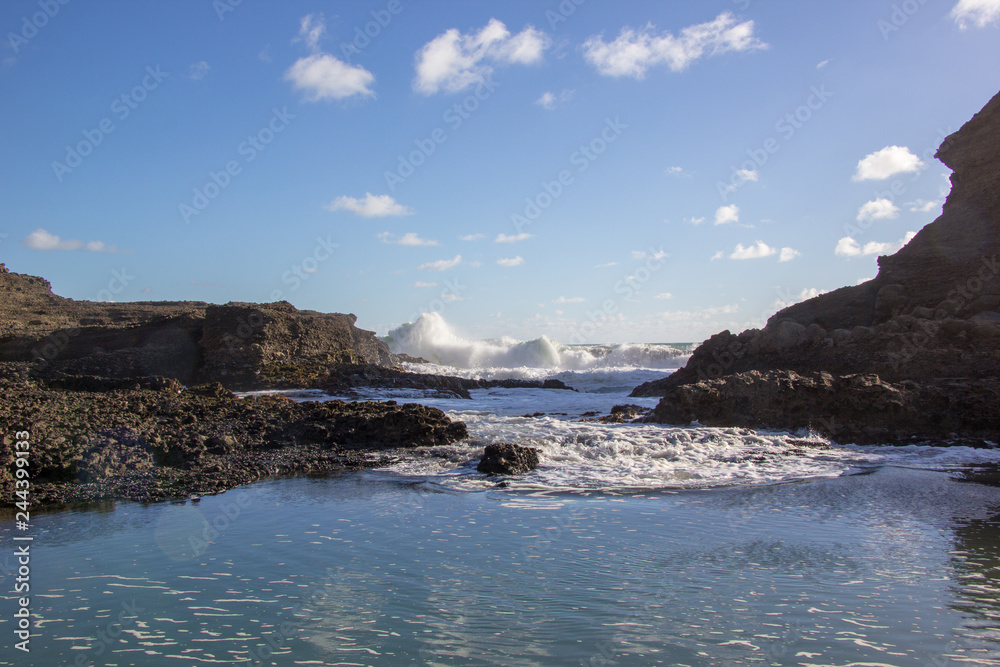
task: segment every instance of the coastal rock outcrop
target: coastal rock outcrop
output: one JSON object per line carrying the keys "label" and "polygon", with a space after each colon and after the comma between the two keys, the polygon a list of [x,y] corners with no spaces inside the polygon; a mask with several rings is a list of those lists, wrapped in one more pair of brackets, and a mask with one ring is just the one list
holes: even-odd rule
{"label": "coastal rock outcrop", "polygon": [[[686,366],[668,377],[636,387],[632,395],[665,397],[647,420],[668,423],[709,423],[784,428],[818,426],[824,418],[836,416],[842,426],[835,437],[868,441],[891,440],[923,434],[928,437],[961,436],[997,440],[1000,432],[993,420],[964,409],[951,398],[953,390],[992,415],[1000,411],[1000,395],[995,391],[1000,373],[1000,93],[957,132],[946,138],[935,156],[952,169],[952,189],[939,218],[925,227],[895,255],[878,257],[878,277],[860,285],[842,288],[785,308],[770,318],[762,330],[751,329],[736,335],[724,330],[697,347]],[[865,399],[894,395],[896,408],[865,409]]]}
{"label": "coastal rock outcrop", "polygon": [[526,473],[537,468],[539,462],[538,449],[510,443],[495,443],[487,446],[477,467],[479,472],[489,475],[514,475]]}
{"label": "coastal rock outcrop", "polygon": [[76,301],[53,294],[48,280],[9,272],[0,273],[0,361],[33,361],[41,373],[124,378],[158,376],[173,378],[185,383],[219,381],[231,389],[264,387],[272,370],[283,366],[349,363],[390,367],[396,362],[386,345],[371,332],[357,328],[355,315],[301,311],[286,302],[263,304],[235,303],[212,305],[201,302],[136,302],[120,303]]}
{"label": "coastal rock outcrop", "polygon": [[[20,372],[16,365],[0,363],[0,392],[11,399],[0,401],[0,422],[30,433],[32,502],[45,505],[107,500],[155,501],[223,491],[268,476],[328,472],[387,464],[387,453],[397,449],[449,444],[468,437],[466,427],[435,408],[392,402],[297,402],[281,396],[255,396],[239,399],[215,385],[183,390],[174,380],[145,378],[97,390],[85,380],[71,390],[63,379],[56,388]],[[14,430],[0,438],[0,494],[13,498]]]}

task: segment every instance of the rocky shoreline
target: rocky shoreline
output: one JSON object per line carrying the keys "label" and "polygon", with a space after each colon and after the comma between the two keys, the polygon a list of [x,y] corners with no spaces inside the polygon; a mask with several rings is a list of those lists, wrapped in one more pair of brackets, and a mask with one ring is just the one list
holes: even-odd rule
{"label": "rocky shoreline", "polygon": [[682,425],[696,421],[706,425],[785,429],[811,428],[839,442],[862,444],[924,442],[990,445],[1000,442],[1000,193],[1000,93],[957,132],[946,138],[935,156],[952,169],[952,188],[939,218],[925,227],[895,255],[878,257],[878,277],[859,285],[839,289],[780,310],[759,330],[718,333],[695,350],[685,367],[668,377],[637,387],[631,395],[663,397],[646,421]]}
{"label": "rocky shoreline", "polygon": [[415,389],[437,397],[470,399],[469,390],[496,387],[572,390],[559,381],[481,380],[407,372],[399,364],[423,361],[395,355],[373,333],[355,327],[356,316],[300,311],[287,303],[214,305],[197,302],[95,303],[59,298],[45,279],[10,272],[0,264],[0,448],[0,494],[14,498],[14,434],[29,431],[32,505],[52,507],[116,500],[150,502],[216,493],[269,476],[319,474],[386,465],[409,448],[453,443],[468,436],[466,427],[437,409],[391,401],[297,402],[274,394],[237,399],[233,391],[311,389],[351,398],[361,388]]}
{"label": "rocky shoreline", "polygon": [[29,431],[32,503],[48,507],[109,500],[156,501],[216,493],[269,476],[323,473],[385,465],[406,448],[447,444],[468,437],[466,427],[435,408],[393,402],[296,402],[281,396],[254,396],[240,399],[217,383],[187,388],[167,378],[138,378],[133,381],[112,381],[102,390],[66,386],[51,387],[6,364],[0,380],[0,390],[7,399],[0,401],[0,422],[8,426],[3,438],[3,465],[0,471],[0,492],[13,498],[12,451],[14,431]]}

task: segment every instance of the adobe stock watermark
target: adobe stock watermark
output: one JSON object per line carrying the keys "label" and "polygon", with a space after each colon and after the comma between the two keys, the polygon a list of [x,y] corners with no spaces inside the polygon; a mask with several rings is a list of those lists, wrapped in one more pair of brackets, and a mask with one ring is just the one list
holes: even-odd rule
{"label": "adobe stock watermark", "polygon": [[22,17],[20,29],[17,33],[12,31],[7,34],[8,43],[15,54],[32,39],[60,12],[61,7],[67,5],[71,0],[40,0],[37,4],[40,10],[33,13],[30,17],[26,15]]}
{"label": "adobe stock watermark", "polygon": [[353,38],[350,42],[341,42],[340,47],[343,58],[349,61],[353,55],[359,55],[392,23],[393,19],[403,11],[404,7],[401,0],[390,0],[383,9],[371,10],[370,14],[373,20],[367,22],[363,26],[355,26]]}
{"label": "adobe stock watermark", "polygon": [[425,137],[414,140],[415,149],[404,155],[398,155],[398,162],[395,171],[385,170],[384,177],[387,185],[392,192],[414,174],[449,138],[449,130],[454,133],[464,125],[486,100],[490,98],[501,84],[493,79],[493,73],[489,72],[486,76],[482,77],[474,92],[465,97],[462,101],[454,104],[442,114],[442,120],[449,128],[438,127],[434,129]]}
{"label": "adobe stock watermark", "polygon": [[116,97],[110,104],[111,116],[107,116],[100,120],[94,128],[82,130],[83,138],[74,145],[66,145],[66,154],[62,161],[53,161],[51,165],[56,178],[60,182],[82,164],[85,158],[92,154],[105,139],[117,129],[112,116],[120,122],[125,121],[170,74],[161,71],[160,65],[145,67],[146,74],[139,83],[130,90]]}
{"label": "adobe stock watermark", "polygon": [[893,370],[898,372],[900,365],[910,362],[918,352],[929,345],[937,335],[944,321],[956,316],[979,296],[983,289],[1000,275],[1000,255],[995,253],[990,257],[983,257],[977,272],[970,277],[957,280],[942,302],[935,307],[932,319],[921,319],[917,325],[919,330],[905,333],[902,337],[903,341],[898,352],[889,352],[889,358]]}
{"label": "adobe stock watermark", "polygon": [[122,267],[120,271],[116,270],[112,270],[112,278],[107,282],[107,287],[101,290],[97,294],[97,301],[113,302],[115,297],[123,291],[130,284],[135,280],[135,276],[128,274],[126,267]]}
{"label": "adobe stock watermark", "polygon": [[[298,290],[302,285],[318,272],[320,266],[331,258],[339,245],[331,240],[329,234],[326,238],[316,237],[316,243],[311,252],[294,264],[281,275],[282,283],[288,285],[291,292]],[[223,335],[223,341],[228,350],[232,351],[245,346],[266,323],[265,317],[261,311],[255,310],[244,318],[238,318],[236,329]],[[283,300],[286,294],[285,290],[277,288],[270,292],[270,301],[275,302]]]}
{"label": "adobe stock watermark", "polygon": [[616,282],[614,286],[614,291],[619,297],[605,299],[598,309],[586,312],[587,320],[578,326],[571,328],[569,340],[570,344],[584,344],[593,337],[596,333],[615,319],[620,312],[618,298],[628,301],[634,298],[652,278],[652,276],[664,266],[667,255],[662,246],[658,249],[650,248],[645,254],[645,262],[632,272]]}
{"label": "adobe stock watermark", "polygon": [[748,159],[738,166],[731,166],[731,174],[728,183],[720,180],[716,185],[718,193],[723,203],[727,203],[731,194],[747,183],[757,180],[757,171],[769,162],[771,157],[779,152],[782,146],[781,140],[787,142],[795,136],[834,95],[824,84],[810,86],[810,93],[801,105],[780,117],[774,124],[774,128],[778,135],[769,137],[763,141],[760,147],[747,150]]}
{"label": "adobe stock watermark", "polygon": [[903,2],[892,5],[890,14],[885,18],[881,18],[876,22],[876,26],[882,36],[884,42],[888,42],[890,36],[904,27],[910,20],[927,2],[927,0],[903,0]]}
{"label": "adobe stock watermark", "polygon": [[[54,360],[68,347],[72,339],[81,333],[82,327],[73,327],[65,329],[58,330],[50,334],[31,350],[31,357],[34,362],[49,362]],[[115,296],[119,294],[137,278],[129,273],[125,266],[120,270],[112,270],[112,276],[108,281],[106,287],[98,291],[95,296],[95,301],[102,302],[113,302]]]}
{"label": "adobe stock watermark", "polygon": [[559,24],[565,22],[574,14],[578,7],[584,4],[587,0],[561,0],[555,10],[546,10],[545,17],[549,24],[551,30],[555,30]]}
{"label": "adobe stock watermark", "polygon": [[252,163],[274,140],[278,134],[284,131],[296,116],[288,112],[286,105],[283,109],[273,108],[271,117],[267,123],[256,132],[248,136],[236,146],[235,151],[241,159],[231,159],[218,171],[210,170],[207,175],[207,180],[203,186],[194,188],[190,203],[182,202],[178,207],[179,213],[185,224],[190,224],[192,216],[198,216],[226,189],[231,185],[233,178],[241,174],[245,165]]}
{"label": "adobe stock watermark", "polygon": [[[331,258],[335,251],[339,248],[339,244],[333,242],[328,234],[325,238],[321,237],[316,237],[316,243],[311,252],[294,264],[281,275],[282,284],[288,285],[290,292],[296,291],[317,272],[320,266]],[[285,291],[279,288],[271,292],[270,301],[282,301],[285,295]]]}
{"label": "adobe stock watermark", "polygon": [[606,118],[603,129],[588,142],[579,146],[569,157],[569,163],[576,170],[562,169],[553,180],[540,182],[541,189],[536,195],[525,198],[525,205],[521,212],[511,214],[511,221],[517,233],[523,233],[527,227],[533,224],[541,217],[542,213],[553,205],[575,181],[576,175],[583,173],[608,150],[609,146],[617,141],[628,127],[617,115],[614,119]]}
{"label": "adobe stock watermark", "polygon": [[244,0],[212,0],[212,6],[220,22],[224,21],[227,15],[233,12],[242,5]]}

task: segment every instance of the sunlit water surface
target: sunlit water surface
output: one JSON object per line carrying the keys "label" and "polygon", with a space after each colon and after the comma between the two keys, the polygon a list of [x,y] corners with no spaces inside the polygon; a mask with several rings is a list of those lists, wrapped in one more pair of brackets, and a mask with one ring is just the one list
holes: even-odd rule
{"label": "sunlit water surface", "polygon": [[[809,665],[839,666],[1000,664],[1000,490],[984,471],[996,471],[1000,450],[836,447],[815,434],[582,422],[582,415],[628,400],[652,407],[656,399],[625,399],[640,376],[626,377],[565,376],[584,391],[497,390],[473,392],[473,401],[371,391],[371,398],[411,398],[438,405],[469,424],[469,441],[407,456],[391,468],[328,477],[272,480],[192,502],[53,513],[34,516],[31,570],[33,633],[30,655],[14,650],[14,552],[11,521],[2,521],[0,665],[409,665]],[[541,448],[541,468],[502,486],[474,471],[483,444],[510,439]]]}

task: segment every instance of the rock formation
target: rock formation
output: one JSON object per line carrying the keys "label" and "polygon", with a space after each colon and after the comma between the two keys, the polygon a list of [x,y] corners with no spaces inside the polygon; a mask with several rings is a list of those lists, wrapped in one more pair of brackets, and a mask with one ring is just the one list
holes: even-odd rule
{"label": "rock formation", "polygon": [[[448,444],[468,437],[465,423],[451,420],[439,409],[412,404],[399,405],[394,402],[296,402],[281,396],[260,396],[238,399],[218,384],[182,389],[177,381],[150,377],[134,383],[100,378],[76,386],[38,381],[9,362],[0,364],[0,422],[30,433],[32,504],[47,505],[121,499],[146,502],[220,492],[268,476],[325,472],[387,465],[386,450]],[[0,436],[0,495],[13,499],[14,429]]]}
{"label": "rock formation", "polygon": [[538,449],[510,443],[496,443],[487,446],[477,468],[479,472],[489,475],[516,475],[534,470],[539,464]]}
{"label": "rock formation", "polygon": [[[895,255],[878,257],[878,277],[861,285],[842,288],[778,311],[761,330],[717,333],[696,350],[686,366],[667,378],[637,387],[632,396],[664,396],[648,420],[683,424],[696,419],[706,424],[790,428],[810,426],[837,438],[873,441],[917,437],[947,438],[953,436],[994,439],[1000,434],[995,416],[1000,410],[1000,187],[1000,93],[971,120],[944,141],[935,156],[952,169],[952,189],[939,218],[924,228]],[[974,410],[955,404],[959,394],[978,407]],[[891,393],[894,409],[880,402]],[[869,404],[866,398],[877,394],[882,397]]]}
{"label": "rock formation", "polygon": [[50,373],[112,377],[165,376],[185,383],[219,381],[231,388],[260,387],[259,376],[275,366],[348,363],[390,366],[395,362],[387,347],[370,332],[355,327],[356,316],[302,311],[285,302],[266,304],[232,303],[214,306],[201,302],[153,302],[99,303],[67,299],[53,294],[48,280],[15,273],[0,273],[0,361],[31,361]]}

